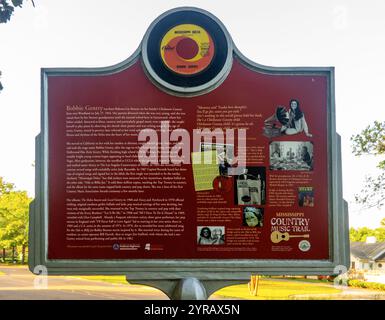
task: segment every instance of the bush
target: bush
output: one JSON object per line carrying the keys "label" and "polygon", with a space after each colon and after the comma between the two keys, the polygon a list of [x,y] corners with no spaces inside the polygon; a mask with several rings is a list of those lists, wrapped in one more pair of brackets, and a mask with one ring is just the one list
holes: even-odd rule
{"label": "bush", "polygon": [[319,275],[317,276],[318,280],[323,281],[333,282],[336,277],[337,276],[333,276],[329,275],[328,276],[324,275]]}
{"label": "bush", "polygon": [[348,280],[348,285],[352,287],[364,288],[368,289],[379,290],[385,291],[385,284],[371,282],[367,282],[358,280]]}

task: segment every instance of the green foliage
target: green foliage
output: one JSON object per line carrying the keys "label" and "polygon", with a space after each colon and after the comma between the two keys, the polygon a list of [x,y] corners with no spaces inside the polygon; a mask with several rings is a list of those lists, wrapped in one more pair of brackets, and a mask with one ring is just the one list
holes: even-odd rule
{"label": "green foliage", "polygon": [[0,247],[9,248],[19,246],[26,246],[28,243],[28,224],[29,204],[31,200],[25,191],[15,191],[13,184],[7,183],[0,177]]}
{"label": "green foliage", "polygon": [[361,204],[367,208],[376,207],[380,208],[384,205],[385,195],[385,172],[381,172],[377,177],[371,176],[366,176],[364,185],[360,193],[355,195],[356,202]]}
{"label": "green foliage", "polygon": [[14,191],[14,184],[6,182],[4,180],[1,176],[0,179],[0,196],[2,196],[4,194],[11,192],[13,189]]}
{"label": "green foliage", "polygon": [[9,21],[14,11],[14,6],[9,3],[9,1],[5,0],[0,0],[0,23],[5,23]]}
{"label": "green foliage", "polygon": [[[354,135],[351,137],[353,152],[354,155],[359,156],[366,154],[367,155],[381,156],[385,154],[385,122],[375,121],[373,124],[365,128],[360,134]],[[355,196],[357,202],[369,208],[375,206],[380,207],[384,205],[385,199],[385,160],[381,160],[377,166],[380,170],[384,170],[377,177],[367,176],[365,183],[359,195]]]}
{"label": "green foliage", "polygon": [[375,236],[377,241],[385,241],[385,227],[380,227],[375,229],[371,229],[366,227],[360,227],[362,228],[353,229],[355,228],[350,228],[350,241],[355,242],[366,242],[367,237],[371,236]]}
{"label": "green foliage", "polygon": [[22,7],[23,0],[11,0],[14,7]]}
{"label": "green foliage", "polygon": [[[16,7],[22,7],[23,3],[24,0],[0,0],[0,23],[5,23],[9,22],[14,12]],[[30,0],[33,6],[35,6],[34,1]]]}
{"label": "green foliage", "polygon": [[351,140],[353,143],[353,154],[359,156],[363,154],[368,154],[379,155],[385,153],[385,122],[375,121],[373,125],[367,127],[359,134],[351,136]]}
{"label": "green foliage", "polygon": [[385,284],[378,283],[372,282],[367,282],[359,280],[348,280],[348,286],[362,288],[385,291]]}

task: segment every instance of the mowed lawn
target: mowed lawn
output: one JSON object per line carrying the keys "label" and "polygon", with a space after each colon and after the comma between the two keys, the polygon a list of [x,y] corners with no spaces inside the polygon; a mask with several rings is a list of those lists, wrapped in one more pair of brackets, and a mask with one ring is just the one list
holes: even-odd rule
{"label": "mowed lawn", "polygon": [[[328,294],[336,294],[341,293],[341,290],[335,288],[331,285],[316,281],[302,281],[261,278],[259,281],[257,296],[250,295],[247,284],[231,286],[227,287],[215,292],[215,295],[231,298],[261,300],[286,300],[291,299],[296,295]],[[127,284],[125,276],[81,276],[82,279],[85,279],[97,281],[105,281],[110,283]]]}
{"label": "mowed lawn", "polygon": [[249,290],[247,284],[231,286],[220,290],[215,293],[220,296],[244,299],[265,300],[285,300],[292,299],[296,295],[303,295],[324,294],[329,295],[341,293],[341,290],[335,288],[331,285],[326,285],[322,283],[314,283],[291,280],[284,280],[263,278],[259,280],[259,284],[257,294],[257,296],[253,296],[249,294]]}

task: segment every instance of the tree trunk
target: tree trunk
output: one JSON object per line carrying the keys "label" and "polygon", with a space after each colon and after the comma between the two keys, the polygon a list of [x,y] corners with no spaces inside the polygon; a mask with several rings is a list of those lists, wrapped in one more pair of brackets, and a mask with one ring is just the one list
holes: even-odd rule
{"label": "tree trunk", "polygon": [[25,256],[26,246],[24,245],[22,245],[22,252],[21,263],[24,264],[25,262]]}
{"label": "tree trunk", "polygon": [[4,247],[2,253],[3,261],[5,264],[6,254],[6,250]]}
{"label": "tree trunk", "polygon": [[13,245],[12,250],[12,261],[14,264],[15,260],[15,248]]}

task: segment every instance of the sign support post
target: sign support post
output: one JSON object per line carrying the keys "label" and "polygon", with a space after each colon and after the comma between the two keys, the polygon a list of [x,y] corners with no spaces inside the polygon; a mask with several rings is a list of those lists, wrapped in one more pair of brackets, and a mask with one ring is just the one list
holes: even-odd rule
{"label": "sign support post", "polygon": [[180,279],[158,280],[131,280],[127,275],[126,280],[131,284],[145,285],[156,288],[160,290],[164,293],[172,300],[207,300],[210,295],[222,288],[233,285],[237,285],[249,282],[246,280],[202,280],[192,277],[188,277]]}

